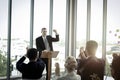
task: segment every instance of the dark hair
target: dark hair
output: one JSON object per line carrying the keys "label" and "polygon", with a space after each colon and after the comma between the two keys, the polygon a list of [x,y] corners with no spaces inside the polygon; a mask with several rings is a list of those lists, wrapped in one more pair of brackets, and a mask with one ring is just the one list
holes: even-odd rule
{"label": "dark hair", "polygon": [[32,60],[36,59],[37,55],[37,49],[33,48],[29,48],[31,49],[28,49],[27,53],[27,57],[31,60]]}
{"label": "dark hair", "polygon": [[41,30],[42,33],[43,30],[47,30],[46,29],[44,26]]}
{"label": "dark hair", "polygon": [[114,74],[112,76],[116,79],[114,80],[120,79],[120,55],[118,55],[114,53],[113,55],[113,59],[111,65],[112,70],[114,70]]}

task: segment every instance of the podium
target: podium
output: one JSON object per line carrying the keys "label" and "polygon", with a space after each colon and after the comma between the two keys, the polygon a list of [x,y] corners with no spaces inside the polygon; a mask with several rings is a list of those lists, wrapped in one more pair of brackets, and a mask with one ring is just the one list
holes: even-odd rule
{"label": "podium", "polygon": [[48,58],[48,80],[50,80],[51,76],[51,66],[52,58],[56,58],[59,52],[60,51],[42,51],[41,58]]}

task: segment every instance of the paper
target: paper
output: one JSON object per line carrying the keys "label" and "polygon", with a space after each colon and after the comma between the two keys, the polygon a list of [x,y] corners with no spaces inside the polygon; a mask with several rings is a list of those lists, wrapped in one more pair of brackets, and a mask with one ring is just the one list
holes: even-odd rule
{"label": "paper", "polygon": [[41,58],[56,58],[59,52],[60,51],[43,51],[41,55]]}

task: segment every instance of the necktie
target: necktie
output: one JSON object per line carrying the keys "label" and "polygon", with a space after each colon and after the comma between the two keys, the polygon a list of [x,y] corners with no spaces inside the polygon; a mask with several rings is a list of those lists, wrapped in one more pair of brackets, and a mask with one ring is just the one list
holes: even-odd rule
{"label": "necktie", "polygon": [[44,37],[44,41],[45,49],[49,51],[50,51],[50,49],[48,41],[46,37]]}
{"label": "necktie", "polygon": [[46,50],[47,48],[47,40],[44,36],[44,42]]}

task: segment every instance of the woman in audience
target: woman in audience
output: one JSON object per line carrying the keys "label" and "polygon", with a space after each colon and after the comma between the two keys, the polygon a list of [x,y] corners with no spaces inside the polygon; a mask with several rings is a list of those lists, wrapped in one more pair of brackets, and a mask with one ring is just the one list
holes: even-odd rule
{"label": "woman in audience", "polygon": [[103,80],[104,78],[103,79],[104,73],[104,69],[105,63],[103,59],[99,59],[94,55],[96,55],[96,51],[98,47],[98,45],[96,41],[93,40],[87,41],[85,51],[83,47],[81,48],[80,49],[80,59],[78,61],[77,73],[80,75],[81,75],[81,80]]}
{"label": "woman in audience", "polygon": [[81,77],[78,75],[77,75],[75,70],[77,66],[77,64],[76,59],[72,56],[70,56],[66,59],[65,64],[66,65],[64,65],[67,71],[66,75],[63,76],[57,79],[58,80],[81,80]]}
{"label": "woman in audience", "polygon": [[114,53],[113,56],[112,64],[110,65],[111,69],[111,74],[115,80],[120,80],[120,54],[118,54]]}

